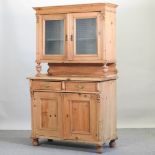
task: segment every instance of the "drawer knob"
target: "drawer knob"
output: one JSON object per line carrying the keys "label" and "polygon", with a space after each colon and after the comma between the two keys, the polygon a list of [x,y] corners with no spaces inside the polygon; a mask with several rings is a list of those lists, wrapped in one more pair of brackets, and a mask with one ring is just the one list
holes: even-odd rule
{"label": "drawer knob", "polygon": [[80,138],[76,137],[74,138],[77,140]]}

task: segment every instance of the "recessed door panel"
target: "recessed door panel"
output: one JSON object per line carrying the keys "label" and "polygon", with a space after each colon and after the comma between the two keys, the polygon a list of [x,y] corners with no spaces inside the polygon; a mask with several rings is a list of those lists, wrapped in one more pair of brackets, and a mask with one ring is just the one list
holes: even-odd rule
{"label": "recessed door panel", "polygon": [[57,93],[43,92],[35,92],[35,104],[36,112],[35,116],[36,116],[35,120],[37,120],[37,127],[36,132],[38,135],[51,136],[61,137],[62,135],[62,108],[61,103],[62,105],[61,96],[61,95]]}
{"label": "recessed door panel", "polygon": [[97,115],[96,97],[95,95],[87,94],[69,94],[69,93],[64,95],[64,113],[63,117],[64,121],[64,138],[67,139],[72,139],[88,141],[92,141],[97,139],[97,132],[96,125],[97,119],[96,115]]}
{"label": "recessed door panel", "polygon": [[89,134],[90,132],[90,102],[88,101],[82,101],[76,100],[72,100],[70,107],[71,117],[71,129],[72,133],[78,133],[85,134],[83,133]]}
{"label": "recessed door panel", "polygon": [[45,129],[56,130],[58,129],[58,104],[57,99],[50,99],[42,98],[41,101],[41,119],[40,121],[41,129]]}

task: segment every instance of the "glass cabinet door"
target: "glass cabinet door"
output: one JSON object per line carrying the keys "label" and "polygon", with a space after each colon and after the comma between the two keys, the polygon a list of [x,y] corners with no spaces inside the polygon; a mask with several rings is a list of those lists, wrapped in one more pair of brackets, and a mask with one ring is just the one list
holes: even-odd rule
{"label": "glass cabinet door", "polygon": [[99,24],[99,13],[95,12],[91,13],[73,13],[72,15],[73,27],[73,31],[72,33],[73,37],[72,41],[73,51],[73,59],[76,60],[96,60],[100,58],[99,47],[100,43],[100,39],[99,32],[100,31]]}
{"label": "glass cabinet door", "polygon": [[76,13],[64,14],[46,15],[42,15],[40,20],[38,24],[38,47],[37,51],[39,51],[37,55],[37,59],[45,61],[48,62],[67,61],[65,62],[78,61],[85,61],[101,60],[101,48],[100,49],[101,43],[101,38],[100,40],[101,35],[99,14],[98,12],[92,12],[90,13]]}
{"label": "glass cabinet door", "polygon": [[65,28],[66,20],[66,15],[62,15],[61,14],[57,15],[45,15],[43,16],[42,35],[42,43],[43,41],[42,52],[43,50],[42,55],[43,59],[48,60],[52,60],[50,61],[57,60],[63,60],[65,56],[65,38],[66,32]]}
{"label": "glass cabinet door", "polygon": [[84,54],[88,55],[86,54],[97,54],[97,37],[96,33],[97,29],[95,28],[97,28],[96,23],[96,18],[88,18],[86,19],[76,19],[76,31],[75,29],[76,33],[76,55]]}
{"label": "glass cabinet door", "polygon": [[63,55],[64,53],[64,20],[46,20],[45,23],[45,55]]}

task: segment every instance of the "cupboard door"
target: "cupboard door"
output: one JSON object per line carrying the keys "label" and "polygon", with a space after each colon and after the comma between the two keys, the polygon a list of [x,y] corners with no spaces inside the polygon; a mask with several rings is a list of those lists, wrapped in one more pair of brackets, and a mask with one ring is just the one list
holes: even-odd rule
{"label": "cupboard door", "polygon": [[34,100],[36,110],[35,112],[35,116],[34,120],[36,124],[36,134],[39,135],[55,137],[61,137],[62,135],[62,106],[61,95],[57,93],[45,92],[35,92],[34,96],[35,100],[35,102]]}
{"label": "cupboard door", "polygon": [[73,54],[73,59],[76,60],[97,60],[101,59],[100,39],[101,32],[100,27],[99,13],[94,12],[92,13],[73,13],[72,16],[72,26],[73,28],[71,33],[71,37]]}
{"label": "cupboard door", "polygon": [[66,52],[66,48],[65,37],[67,32],[66,27],[66,15],[62,15],[61,14],[57,15],[43,15],[42,18],[42,31],[41,29],[42,36],[42,44],[43,42],[41,49],[41,58],[44,60],[54,61],[55,60],[64,60],[65,58]]}
{"label": "cupboard door", "polygon": [[69,139],[85,141],[93,141],[97,139],[97,133],[96,122],[97,117],[96,116],[97,114],[96,97],[95,95],[87,94],[65,94],[64,97],[64,117],[63,115],[64,121],[64,137],[65,139]]}

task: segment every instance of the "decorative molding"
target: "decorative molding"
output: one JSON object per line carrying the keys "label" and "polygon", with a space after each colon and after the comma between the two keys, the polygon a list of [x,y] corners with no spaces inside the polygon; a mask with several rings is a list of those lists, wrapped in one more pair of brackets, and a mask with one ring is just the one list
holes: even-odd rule
{"label": "decorative molding", "polygon": [[105,18],[105,12],[103,11],[100,12],[101,16],[101,19],[104,20]]}
{"label": "decorative molding", "polygon": [[39,15],[36,15],[36,23],[39,23]]}
{"label": "decorative molding", "polygon": [[42,63],[37,63],[36,68],[37,73],[36,76],[40,76],[41,74],[42,66],[40,64]]}
{"label": "decorative molding", "polygon": [[109,68],[107,65],[107,63],[105,63],[103,67],[103,71],[106,72],[108,72]]}

